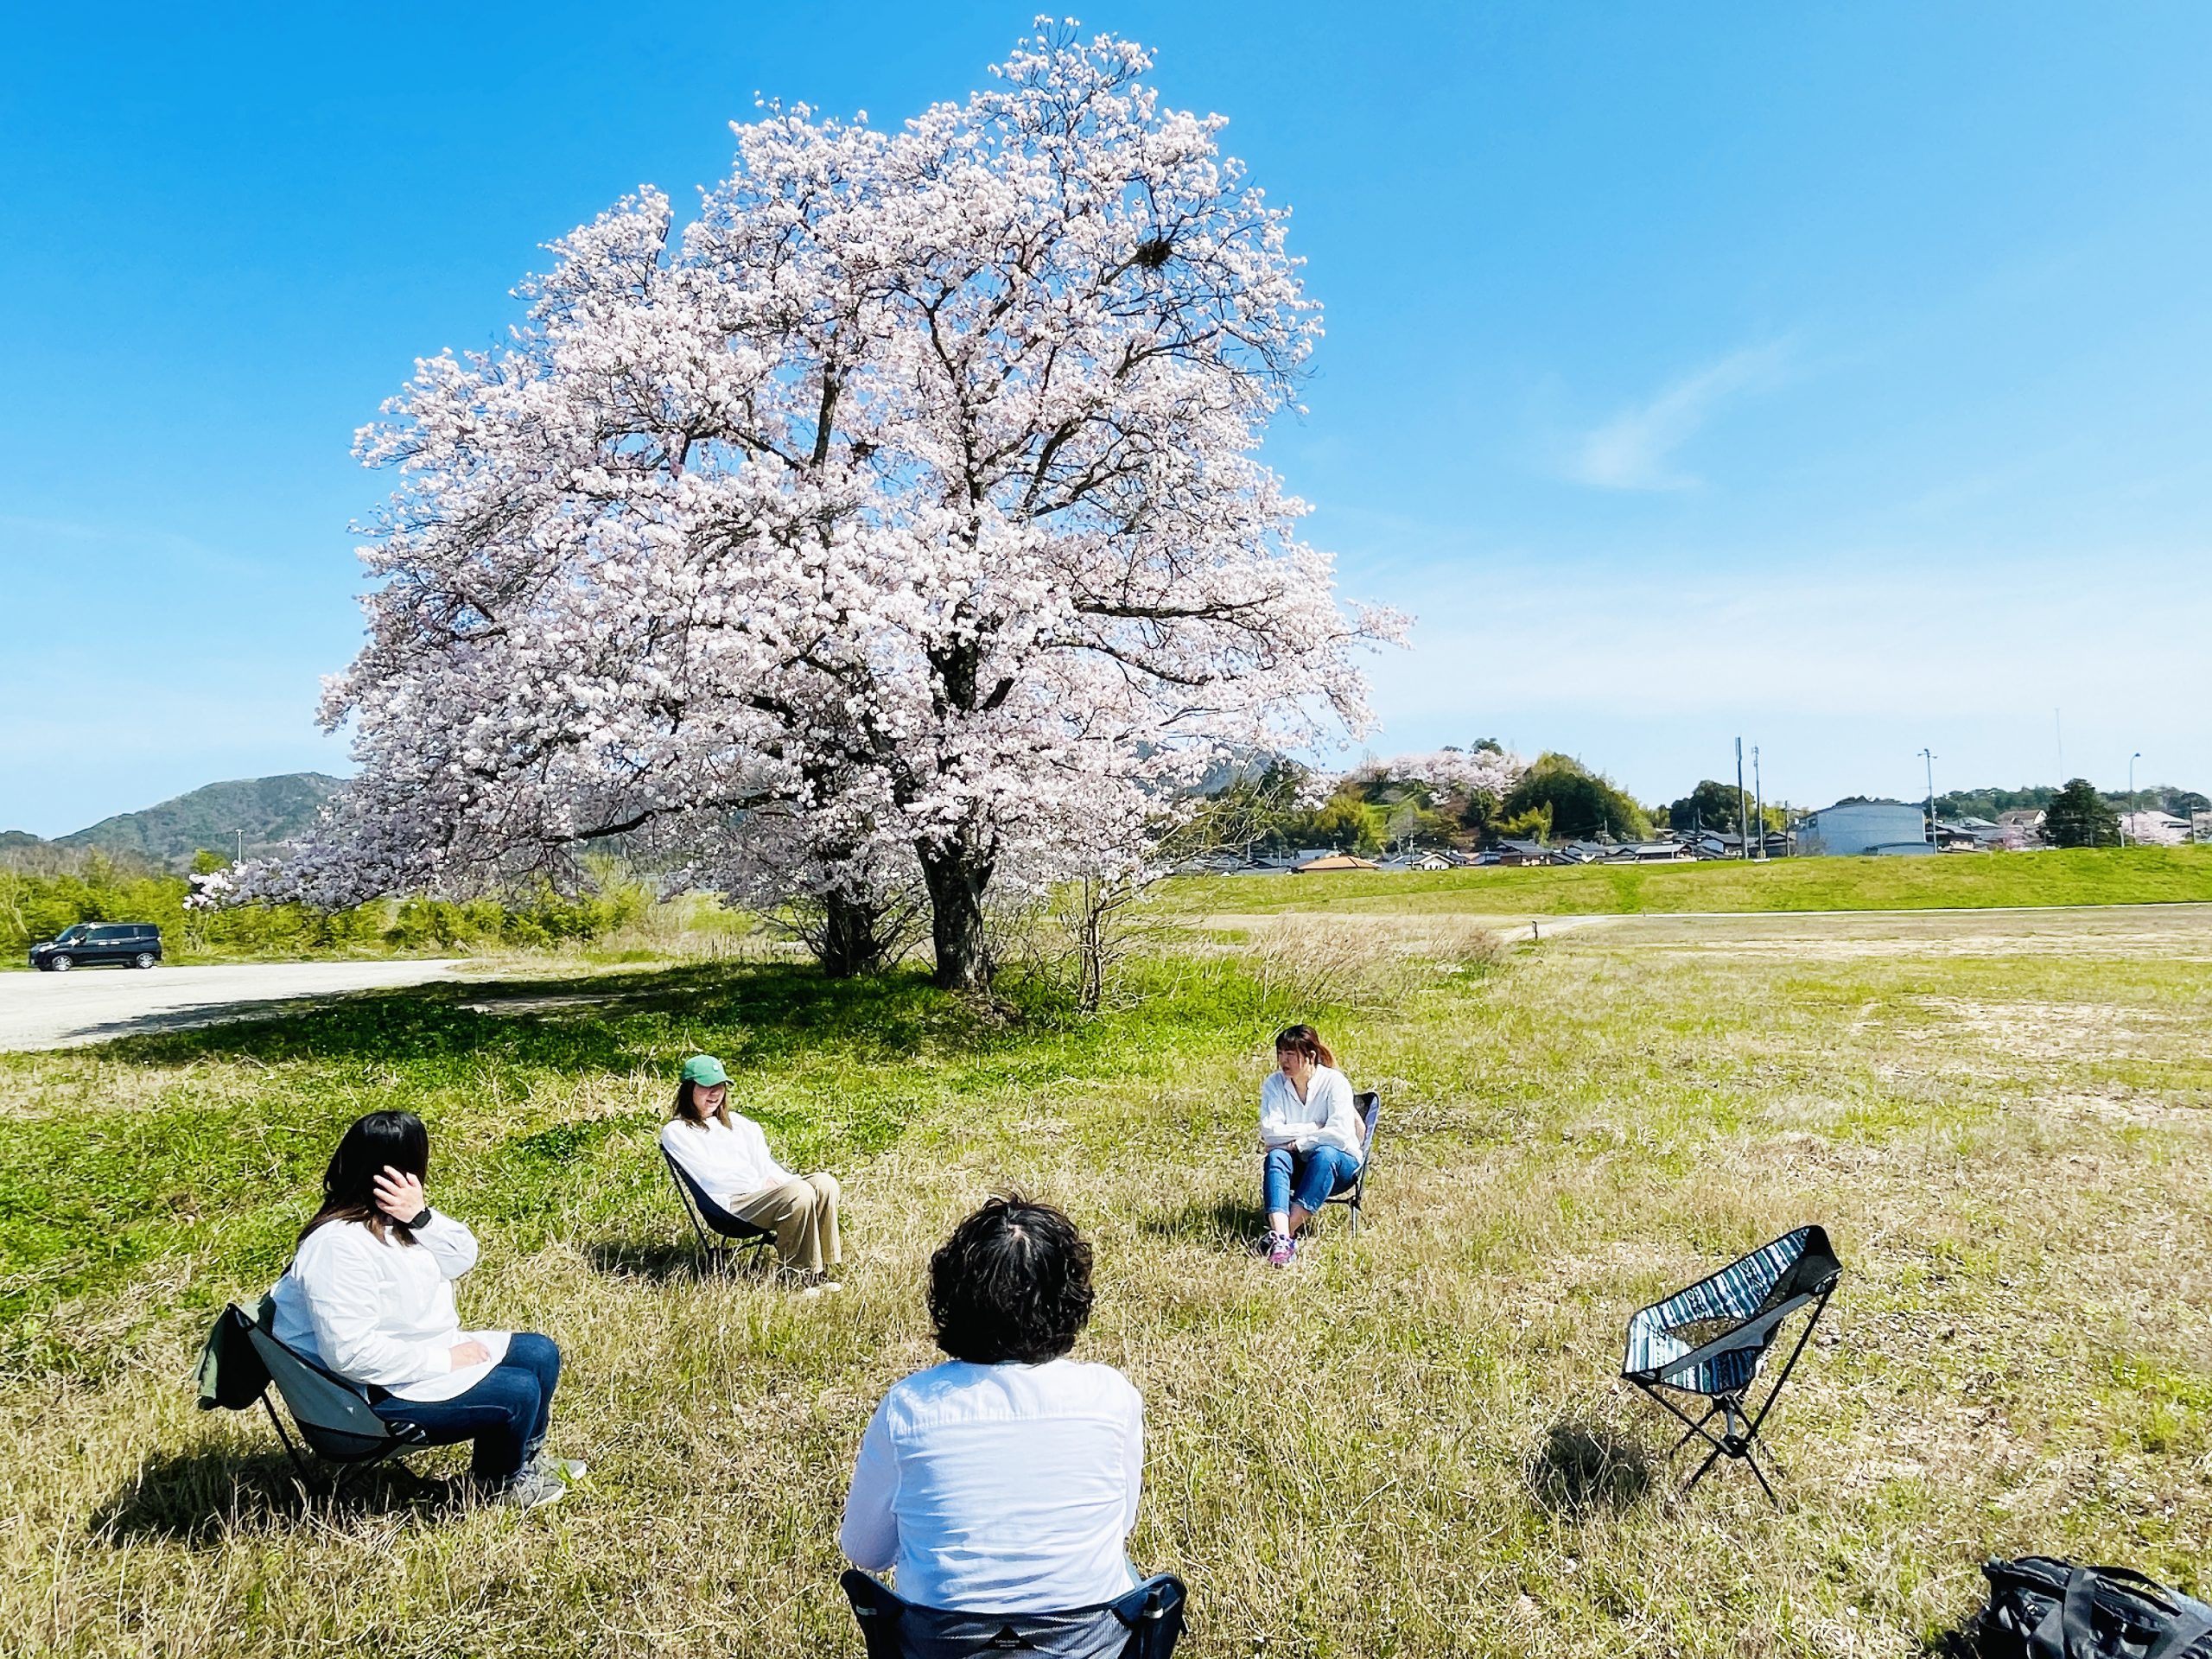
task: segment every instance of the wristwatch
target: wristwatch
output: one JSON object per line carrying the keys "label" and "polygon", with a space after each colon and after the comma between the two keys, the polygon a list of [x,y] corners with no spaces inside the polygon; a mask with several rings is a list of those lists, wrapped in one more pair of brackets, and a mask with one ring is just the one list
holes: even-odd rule
{"label": "wristwatch", "polygon": [[432,1217],[432,1209],[426,1205],[417,1214],[407,1219],[404,1224],[411,1230],[423,1227]]}

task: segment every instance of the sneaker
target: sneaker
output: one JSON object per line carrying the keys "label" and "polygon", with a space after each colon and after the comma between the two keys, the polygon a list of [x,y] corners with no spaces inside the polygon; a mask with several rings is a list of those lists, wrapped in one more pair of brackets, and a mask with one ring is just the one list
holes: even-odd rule
{"label": "sneaker", "polygon": [[521,1471],[496,1491],[495,1502],[525,1511],[557,1503],[569,1493],[569,1482],[533,1466]]}
{"label": "sneaker", "polygon": [[529,1466],[531,1472],[550,1476],[570,1484],[581,1480],[588,1472],[588,1465],[582,1460],[551,1458],[540,1450],[534,1457]]}
{"label": "sneaker", "polygon": [[1268,1239],[1267,1258],[1271,1267],[1286,1268],[1295,1262],[1297,1247],[1292,1236],[1281,1233],[1271,1233]]}

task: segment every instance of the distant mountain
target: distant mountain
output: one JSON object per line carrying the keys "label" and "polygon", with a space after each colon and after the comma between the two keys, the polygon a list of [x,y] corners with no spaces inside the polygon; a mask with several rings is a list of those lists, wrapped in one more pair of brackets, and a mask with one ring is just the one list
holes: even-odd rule
{"label": "distant mountain", "polygon": [[248,856],[298,835],[312,826],[322,804],[340,786],[341,780],[321,773],[307,772],[214,783],[141,810],[118,815],[55,840],[54,846],[131,855],[160,863],[182,865],[203,847],[236,856],[242,839]]}

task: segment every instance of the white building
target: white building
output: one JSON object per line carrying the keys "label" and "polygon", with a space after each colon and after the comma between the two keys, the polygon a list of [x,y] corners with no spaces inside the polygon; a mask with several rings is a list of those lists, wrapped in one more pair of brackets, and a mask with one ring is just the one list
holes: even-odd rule
{"label": "white building", "polygon": [[1798,855],[1910,855],[1934,854],[1937,849],[1929,842],[1925,816],[1920,805],[1885,800],[1840,804],[1808,815],[1797,830],[1796,849]]}
{"label": "white building", "polygon": [[2131,845],[2182,845],[2190,839],[2190,822],[2158,810],[2147,810],[2120,815],[2120,820],[2125,843]]}

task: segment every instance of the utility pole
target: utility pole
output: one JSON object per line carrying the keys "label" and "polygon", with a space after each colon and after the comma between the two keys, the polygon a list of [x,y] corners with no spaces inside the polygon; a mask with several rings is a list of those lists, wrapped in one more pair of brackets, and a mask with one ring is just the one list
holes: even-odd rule
{"label": "utility pole", "polygon": [[242,865],[244,861],[243,856],[243,829],[238,829],[236,832],[238,842],[238,857],[236,862]]}
{"label": "utility pole", "polygon": [[1936,805],[1932,781],[1932,761],[1935,757],[1930,750],[1925,747],[1920,753],[1927,766],[1927,799],[1928,839],[1931,846],[1940,846],[1936,833]]}
{"label": "utility pole", "polygon": [[1753,817],[1758,839],[1757,857],[1763,861],[1766,856],[1764,836],[1763,796],[1763,787],[1760,778],[1758,746],[1752,747],[1753,781]]}
{"label": "utility pole", "polygon": [[1738,736],[1735,741],[1738,793],[1738,816],[1742,856],[1748,858],[1750,843],[1748,837],[1747,810],[1748,804],[1744,781],[1742,739]]}
{"label": "utility pole", "polygon": [[2135,793],[2133,782],[2136,760],[2141,758],[2140,751],[2131,754],[2128,767],[2127,812],[2121,818],[2121,843],[2123,847],[2128,845],[2127,832],[2128,817],[2133,815],[2136,809]]}

